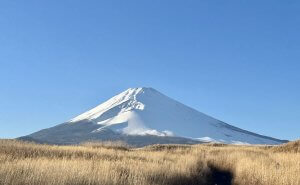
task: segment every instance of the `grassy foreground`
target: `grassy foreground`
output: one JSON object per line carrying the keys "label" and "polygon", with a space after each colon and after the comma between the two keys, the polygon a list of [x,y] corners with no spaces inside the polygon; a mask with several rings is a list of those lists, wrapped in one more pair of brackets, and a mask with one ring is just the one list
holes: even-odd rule
{"label": "grassy foreground", "polygon": [[79,146],[58,146],[40,145],[12,140],[0,140],[0,185],[7,185],[113,185],[178,185],[184,184],[193,185],[227,184],[246,185],[300,185],[300,163],[299,142],[296,142],[278,147],[262,147],[219,145],[156,145],[137,149],[129,148],[117,143],[105,143],[99,144],[89,143]]}

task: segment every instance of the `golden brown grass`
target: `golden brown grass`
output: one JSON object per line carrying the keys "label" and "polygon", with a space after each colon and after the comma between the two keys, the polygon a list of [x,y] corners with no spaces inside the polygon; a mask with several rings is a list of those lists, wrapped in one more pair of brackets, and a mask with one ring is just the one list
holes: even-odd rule
{"label": "golden brown grass", "polygon": [[195,184],[223,184],[252,185],[300,185],[300,154],[293,152],[276,151],[272,148],[244,146],[218,145],[156,145],[137,149],[129,148],[122,143],[86,143],[80,146],[63,146],[41,145],[30,143],[26,143],[13,140],[0,140],[0,185],[7,185],[96,185],[100,184],[107,185],[154,185],[163,184],[168,185],[179,184],[187,184],[191,185]]}
{"label": "golden brown grass", "polygon": [[287,152],[300,153],[300,140],[291,142],[275,147],[273,147],[273,151],[278,152]]}

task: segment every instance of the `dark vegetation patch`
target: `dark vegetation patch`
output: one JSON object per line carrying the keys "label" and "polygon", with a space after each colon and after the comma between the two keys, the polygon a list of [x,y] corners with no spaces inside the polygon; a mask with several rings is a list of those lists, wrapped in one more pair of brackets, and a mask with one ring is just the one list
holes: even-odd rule
{"label": "dark vegetation patch", "polygon": [[195,166],[193,166],[195,167],[190,169],[190,173],[187,173],[190,175],[184,174],[175,174],[172,176],[170,176],[166,179],[164,174],[156,174],[152,176],[149,176],[148,180],[150,184],[154,182],[158,184],[171,185],[232,185],[233,179],[233,173],[230,171],[226,171],[228,170],[221,169],[211,164],[208,165],[204,162],[199,160]]}
{"label": "dark vegetation patch", "polygon": [[214,185],[232,185],[233,178],[234,176],[232,172],[230,171],[218,168],[212,165],[209,165],[209,167],[211,171],[211,178],[209,184]]}

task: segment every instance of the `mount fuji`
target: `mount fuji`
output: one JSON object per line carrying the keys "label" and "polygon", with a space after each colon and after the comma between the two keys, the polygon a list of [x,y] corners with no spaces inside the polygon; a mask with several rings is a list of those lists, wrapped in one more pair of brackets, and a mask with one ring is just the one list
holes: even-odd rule
{"label": "mount fuji", "polygon": [[81,142],[92,140],[123,140],[130,144],[138,146],[161,143],[186,143],[191,144],[205,142],[216,142],[234,144],[280,144],[285,142],[285,141],[253,133],[233,126],[211,117],[172,99],[152,88],[130,88],[92,109],[64,123],[20,138],[20,139],[53,144],[77,144]]}

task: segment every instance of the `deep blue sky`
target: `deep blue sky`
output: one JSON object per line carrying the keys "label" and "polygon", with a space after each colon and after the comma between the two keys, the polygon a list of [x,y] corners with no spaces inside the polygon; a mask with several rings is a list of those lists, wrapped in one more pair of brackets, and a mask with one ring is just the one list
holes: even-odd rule
{"label": "deep blue sky", "polygon": [[49,1],[37,0],[1,0],[0,5],[0,138],[11,138],[20,136],[61,123],[96,105],[127,88],[143,86],[152,87],[181,102],[219,119],[239,127],[262,134],[284,139],[295,139],[300,137],[300,2],[296,0],[234,0],[230,1],[220,0],[188,0],[184,1],[170,0],[101,1],[97,0],[53,0]]}

